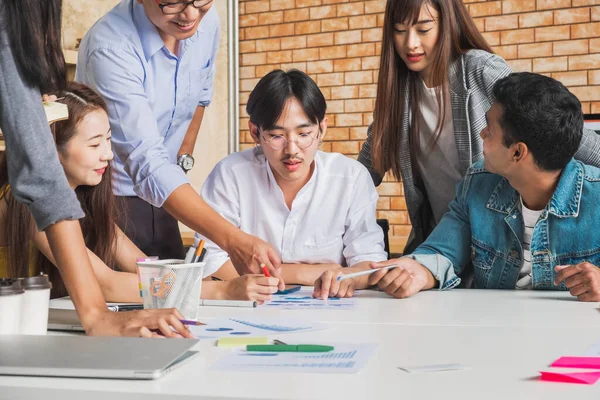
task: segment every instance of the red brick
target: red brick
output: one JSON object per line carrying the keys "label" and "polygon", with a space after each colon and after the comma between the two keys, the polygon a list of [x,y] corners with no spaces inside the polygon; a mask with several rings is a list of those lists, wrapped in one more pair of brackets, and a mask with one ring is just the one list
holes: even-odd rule
{"label": "red brick", "polygon": [[288,10],[284,11],[284,22],[291,22],[306,21],[310,19],[309,14],[309,9],[305,8],[303,9],[298,9]]}
{"label": "red brick", "polygon": [[568,41],[554,42],[553,55],[557,56],[562,55],[585,54],[588,54],[589,50],[589,39],[582,39],[580,40],[572,40]]}
{"label": "red brick", "polygon": [[368,84],[373,82],[372,75],[372,71],[358,71],[354,72],[347,72],[345,75],[345,85],[351,84],[349,85],[356,84]]}
{"label": "red brick", "polygon": [[406,212],[400,211],[387,211],[377,211],[377,218],[382,219],[387,219],[390,224],[408,224],[408,217]]}
{"label": "red brick", "polygon": [[281,46],[281,43],[279,38],[274,39],[256,40],[256,51],[259,52],[272,51],[276,51],[280,50]]}
{"label": "red brick", "polygon": [[491,46],[495,46],[500,44],[500,32],[482,32],[482,34],[487,43]]}
{"label": "red brick", "polygon": [[319,60],[319,49],[315,48],[311,48],[309,49],[303,49],[293,50],[293,57],[292,55],[293,62],[310,61],[315,61]]}
{"label": "red brick", "polygon": [[240,90],[243,91],[252,91],[258,82],[260,80],[256,78],[257,79],[241,79],[240,82]]}
{"label": "red brick", "polygon": [[281,11],[277,11],[275,12],[271,12],[267,13],[259,14],[259,24],[262,25],[269,25],[278,24],[283,22],[283,12]]}
{"label": "red brick", "polygon": [[277,69],[280,69],[281,65],[279,64],[274,64],[270,65],[262,65],[256,66],[256,70],[257,78],[260,78],[264,76],[270,72]]}
{"label": "red brick", "polygon": [[386,5],[385,1],[381,0],[376,0],[374,1],[369,1],[365,2],[365,14],[379,13],[383,13],[385,10],[385,5]]}
{"label": "red brick", "polygon": [[362,39],[361,30],[357,30],[353,31],[335,32],[335,44],[337,45],[344,44],[361,43]]}
{"label": "red brick", "polygon": [[322,32],[328,32],[337,31],[348,30],[348,18],[334,18],[332,19],[325,19],[321,21],[321,26]]}
{"label": "red brick", "polygon": [[295,0],[270,0],[270,9],[273,10],[278,10],[293,9],[295,6]]}
{"label": "red brick", "polygon": [[363,125],[368,126],[372,124],[373,122],[373,113],[371,112],[367,113],[363,113]]}
{"label": "red brick", "polygon": [[306,48],[307,41],[307,37],[305,36],[294,36],[292,37],[288,37],[282,38],[280,39],[281,43],[281,49],[285,50],[288,49],[301,49]]}
{"label": "red brick", "polygon": [[567,71],[568,69],[568,57],[550,57],[548,58],[539,58],[533,60],[533,72],[537,73]]}
{"label": "red brick", "polygon": [[363,126],[362,114],[358,113],[352,114],[336,114],[336,126],[341,127]]}
{"label": "red brick", "polygon": [[[329,101],[327,104],[327,112],[330,113],[334,114],[343,113],[344,111],[344,101],[342,100],[332,100],[334,101]],[[329,139],[333,139],[330,136]]]}
{"label": "red brick", "polygon": [[321,0],[296,0],[296,7],[298,8],[314,6],[318,6],[322,4]]}
{"label": "red brick", "polygon": [[333,72],[333,61],[331,60],[325,60],[323,61],[311,62],[307,64],[307,72],[311,74],[322,73],[328,73]]}
{"label": "red brick", "polygon": [[256,41],[241,41],[240,44],[240,54],[249,53],[255,53],[256,51]]}
{"label": "red brick", "polygon": [[332,99],[351,99],[359,97],[359,87],[354,85],[350,86],[346,86],[332,87],[331,92]]}
{"label": "red brick", "polygon": [[588,54],[590,55],[573,56],[569,56],[569,62],[568,60],[569,67],[569,71],[580,70],[586,70],[598,68],[600,64],[600,54]]}
{"label": "red brick", "polygon": [[345,112],[355,113],[358,112],[373,112],[373,105],[374,99],[356,99],[354,100],[345,100]]}
{"label": "red brick", "polygon": [[376,97],[377,89],[377,85],[375,84],[371,84],[367,85],[360,85],[359,88],[359,97],[362,98],[374,98]]}
{"label": "red brick", "polygon": [[245,67],[240,67],[239,70],[239,74],[241,79],[255,78],[256,77],[255,72],[255,67],[253,66],[249,66]]}
{"label": "red brick", "polygon": [[328,87],[324,88],[320,88],[321,92],[322,92],[324,97],[327,101],[331,100],[331,87]]}
{"label": "red brick", "polygon": [[348,53],[348,57],[356,57],[371,56],[375,55],[375,45],[372,43],[363,43],[365,44],[349,45],[347,49]]}
{"label": "red brick", "polygon": [[512,29],[517,29],[519,26],[518,18],[517,15],[507,15],[505,16],[501,16],[489,17],[485,18],[485,31],[492,31]]}
{"label": "red brick", "polygon": [[269,36],[269,28],[267,27],[257,26],[259,27],[252,27],[246,28],[244,29],[245,33],[245,38],[246,40],[255,39],[268,38]]}
{"label": "red brick", "polygon": [[310,8],[310,19],[313,20],[319,19],[332,18],[336,17],[336,6],[322,6],[320,7],[314,7]]}
{"label": "red brick", "polygon": [[389,210],[390,208],[390,197],[379,197],[377,203],[377,209],[380,210]]}
{"label": "red brick", "polygon": [[381,28],[374,28],[372,29],[367,29],[362,31],[362,41],[365,42],[382,42],[383,32]]}
{"label": "red brick", "polygon": [[271,52],[267,53],[267,63],[270,64],[280,63],[287,62],[292,62],[293,60],[292,55],[292,51],[291,50],[287,50],[285,51],[281,51]]}
{"label": "red brick", "polygon": [[344,142],[333,142],[332,145],[332,151],[335,152],[346,154],[358,154],[359,150],[359,143],[355,141],[348,141]]}
{"label": "red brick", "polygon": [[584,86],[588,84],[588,75],[586,71],[575,71],[573,72],[553,73],[552,78],[560,81],[566,86]]}
{"label": "red brick", "polygon": [[591,8],[591,20],[594,21],[600,21],[600,6],[596,6]]}
{"label": "red brick", "polygon": [[[331,152],[332,150],[332,142],[326,142],[326,141],[321,144],[320,150],[326,152]],[[329,119],[333,118],[333,116]]]}
{"label": "red brick", "polygon": [[502,1],[485,1],[487,2],[474,4],[469,6],[469,12],[472,17],[477,17],[497,15],[502,15]]}
{"label": "red brick", "polygon": [[577,87],[571,87],[569,90],[581,101],[600,101],[600,86],[581,86]]}
{"label": "red brick", "polygon": [[511,61],[507,61],[507,63],[513,71],[518,72],[531,72],[533,69],[531,65],[531,60],[509,60]]}
{"label": "red brick", "polygon": [[594,39],[590,39],[589,45],[590,47],[589,52],[593,54],[594,53],[600,53],[600,38],[596,38]]}
{"label": "red brick", "polygon": [[590,12],[589,8],[574,8],[570,9],[554,11],[554,24],[557,25],[570,24],[577,23],[590,22]]}
{"label": "red brick", "polygon": [[250,15],[240,15],[239,20],[239,25],[240,27],[244,27],[257,26],[258,24],[258,16],[257,14],[254,14]]}
{"label": "red brick", "polygon": [[572,7],[588,6],[591,5],[600,4],[600,0],[572,0]]}
{"label": "red brick", "polygon": [[588,71],[588,81],[590,85],[600,85],[600,70],[591,70],[593,71]]}
{"label": "red brick", "polygon": [[473,20],[478,31],[481,32],[485,31],[485,18],[483,17],[479,17],[481,18],[473,18]]}
{"label": "red brick", "polygon": [[327,74],[319,74],[317,78],[317,82],[318,86],[340,86],[344,84],[344,74],[342,73],[329,73]]}
{"label": "red brick", "polygon": [[269,29],[269,36],[272,37],[290,36],[294,35],[294,24],[290,23],[285,23],[287,24],[274,25],[270,26]]}
{"label": "red brick", "polygon": [[391,200],[391,208],[394,210],[407,210],[407,207],[406,202],[404,197],[392,197]]}
{"label": "red brick", "polygon": [[252,54],[242,54],[241,57],[241,66],[256,65],[261,65],[266,63],[266,53],[256,53]]}
{"label": "red brick", "polygon": [[341,4],[337,6],[337,17],[348,16],[364,15],[365,11],[364,3],[360,2],[349,3]]}
{"label": "red brick", "polygon": [[379,64],[380,58],[376,56],[371,56],[373,57],[363,57],[362,60],[362,68],[363,70],[367,70],[371,69],[375,70],[379,69]]}
{"label": "red brick", "polygon": [[571,26],[571,38],[575,39],[580,38],[589,38],[600,37],[600,22],[592,22],[594,23],[580,24]]}
{"label": "red brick", "polygon": [[298,35],[315,33],[319,33],[321,30],[321,21],[306,21],[308,22],[303,22],[295,23],[295,34]]}
{"label": "red brick", "polygon": [[570,31],[569,26],[550,26],[552,27],[535,28],[535,41],[540,42],[558,40],[566,40],[570,39]]}
{"label": "red brick", "polygon": [[502,2],[502,13],[505,14],[519,13],[531,11],[536,11],[536,0],[506,0]]}
{"label": "red brick", "polygon": [[323,47],[319,49],[320,57],[321,60],[328,59],[338,59],[345,58],[351,56],[347,52],[347,46],[341,45],[342,46],[337,46]]}
{"label": "red brick", "polygon": [[501,38],[500,41],[502,45],[517,44],[530,43],[534,42],[534,29],[520,29],[516,30],[503,31],[499,33]]}
{"label": "red brick", "polygon": [[245,3],[245,9],[246,13],[250,14],[255,13],[266,12],[270,10],[270,4],[269,0],[260,0],[258,1],[250,1]]}
{"label": "red brick", "polygon": [[534,27],[543,26],[548,26],[553,25],[553,11],[545,11],[543,12],[536,12],[525,14],[519,15],[519,27],[522,28]]}
{"label": "red brick", "polygon": [[294,62],[290,63],[282,63],[280,67],[282,70],[286,71],[292,69],[298,69],[298,70],[306,72],[307,70],[307,63],[305,62]]}
{"label": "red brick", "polygon": [[591,104],[591,105],[590,113],[596,114],[600,114],[600,102],[595,102]]}
{"label": "red brick", "polygon": [[[348,140],[350,136],[349,135],[349,128],[328,128],[325,137],[328,140]],[[329,107],[328,108],[327,112],[330,112]]]}
{"label": "red brick", "polygon": [[537,0],[537,10],[554,9],[568,8],[571,7],[571,0]]}
{"label": "red brick", "polygon": [[354,16],[349,18],[349,29],[353,30],[354,29],[360,29],[373,28],[377,26],[377,15],[362,15],[360,16]]}
{"label": "red brick", "polygon": [[347,58],[345,59],[338,59],[334,61],[334,71],[336,72],[357,71],[361,70],[361,58]]}
{"label": "red brick", "polygon": [[550,41],[546,43],[539,43],[519,45],[518,48],[518,58],[522,59],[524,58],[528,58],[549,57],[553,55],[553,45]]}
{"label": "red brick", "polygon": [[334,33],[326,33],[322,34],[308,35],[307,38],[307,47],[318,47],[329,46],[334,44]]}
{"label": "red brick", "polygon": [[506,60],[515,59],[517,58],[517,46],[515,45],[510,45],[508,46],[500,46],[492,47],[492,48],[495,53],[499,55]]}
{"label": "red brick", "polygon": [[367,136],[367,128],[369,127],[364,126],[362,127],[354,127],[350,128],[350,139],[355,140],[366,140]]}

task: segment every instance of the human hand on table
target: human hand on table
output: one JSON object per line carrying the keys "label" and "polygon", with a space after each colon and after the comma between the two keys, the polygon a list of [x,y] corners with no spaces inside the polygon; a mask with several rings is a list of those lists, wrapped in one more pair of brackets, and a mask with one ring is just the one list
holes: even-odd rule
{"label": "human hand on table", "polygon": [[263,275],[247,274],[226,282],[226,289],[225,291],[227,300],[251,300],[259,302],[261,304],[272,299],[272,295],[278,291],[278,279],[273,277],[267,277]]}
{"label": "human hand on table", "polygon": [[600,301],[600,269],[594,265],[588,262],[584,262],[574,265],[555,266],[555,270],[557,273],[555,277],[554,283],[557,287],[564,281],[565,285],[569,290],[572,295],[577,297],[579,301],[590,302],[596,302]]}
{"label": "human hand on table", "polygon": [[[410,258],[403,258],[399,259],[394,259],[382,262],[369,264],[372,268],[380,270],[370,275],[368,281],[369,285],[376,285],[387,294],[396,298],[407,298],[423,290],[429,289],[435,286],[435,279],[429,270],[416,261]],[[400,265],[391,269],[383,268],[392,265]]]}
{"label": "human hand on table", "polygon": [[321,298],[324,300],[330,297],[345,298],[353,297],[355,291],[356,281],[352,278],[338,281],[337,277],[344,275],[344,269],[341,267],[336,269],[326,270],[314,283],[314,287],[313,298]]}

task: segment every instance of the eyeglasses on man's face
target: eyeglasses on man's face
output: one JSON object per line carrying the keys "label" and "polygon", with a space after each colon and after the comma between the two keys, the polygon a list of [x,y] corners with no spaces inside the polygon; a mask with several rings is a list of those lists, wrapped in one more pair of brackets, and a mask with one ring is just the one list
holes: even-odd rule
{"label": "eyeglasses on man's face", "polygon": [[158,0],[154,0],[162,12],[163,14],[170,15],[178,14],[184,12],[187,7],[191,5],[198,9],[204,7],[212,2],[214,0],[198,0],[174,2],[162,2]]}
{"label": "eyeglasses on man's face", "polygon": [[310,147],[314,141],[319,136],[320,130],[315,138],[309,133],[300,133],[295,140],[288,139],[283,135],[265,135],[264,132],[261,132],[264,141],[270,145],[273,149],[277,150],[282,149],[288,146],[288,143],[292,142],[296,144],[298,148],[304,149]]}

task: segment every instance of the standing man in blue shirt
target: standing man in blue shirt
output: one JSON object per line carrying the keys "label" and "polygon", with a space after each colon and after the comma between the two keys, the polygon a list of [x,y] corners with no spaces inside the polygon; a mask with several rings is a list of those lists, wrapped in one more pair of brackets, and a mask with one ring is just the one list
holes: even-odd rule
{"label": "standing man in blue shirt", "polygon": [[114,193],[124,200],[125,208],[121,227],[143,252],[163,258],[183,258],[183,251],[178,221],[222,244],[240,273],[249,272],[260,273],[260,264],[265,264],[278,277],[279,256],[268,244],[235,228],[208,206],[191,186],[185,174],[193,165],[192,153],[204,113],[212,98],[216,56],[219,39],[219,22],[212,0],[183,1],[141,0],[123,0],[97,22],[82,39],[75,79],[97,90],[108,103],[114,150]]}

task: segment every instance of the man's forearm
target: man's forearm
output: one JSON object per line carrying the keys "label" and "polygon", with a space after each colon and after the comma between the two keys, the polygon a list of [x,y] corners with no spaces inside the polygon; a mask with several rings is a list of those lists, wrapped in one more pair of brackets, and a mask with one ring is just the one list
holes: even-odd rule
{"label": "man's forearm", "polygon": [[193,154],[199,131],[202,123],[205,107],[199,105],[196,110],[188,128],[181,146],[178,152],[178,156],[184,154]]}

